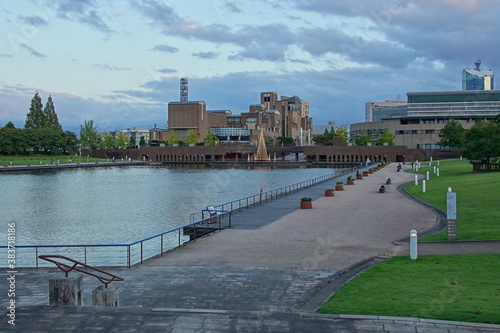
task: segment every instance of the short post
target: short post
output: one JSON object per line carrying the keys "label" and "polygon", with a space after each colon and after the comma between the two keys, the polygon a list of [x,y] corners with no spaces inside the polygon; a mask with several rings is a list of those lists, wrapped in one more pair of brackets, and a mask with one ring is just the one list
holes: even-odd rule
{"label": "short post", "polygon": [[436,174],[436,166],[434,166],[433,169],[433,173]]}
{"label": "short post", "polygon": [[422,183],[422,193],[426,193],[426,180],[423,180]]}
{"label": "short post", "polygon": [[451,187],[448,188],[447,197],[447,239],[450,240],[455,240],[457,239],[456,230],[456,193],[452,191]]}
{"label": "short post", "polygon": [[414,229],[413,228],[410,232],[410,259],[412,260],[416,260],[417,258],[417,231]]}
{"label": "short post", "polygon": [[440,170],[438,167],[436,170],[436,176],[439,176],[440,174]]}
{"label": "short post", "polygon": [[437,163],[437,166],[440,166],[440,161],[438,159]]}
{"label": "short post", "polygon": [[419,185],[418,184],[418,176],[416,175],[414,176],[415,186]]}
{"label": "short post", "polygon": [[430,175],[428,170],[426,173],[426,180],[429,180],[430,179]]}
{"label": "short post", "polygon": [[79,275],[75,277],[69,277],[49,280],[49,305],[66,305],[79,306],[83,305],[82,297],[83,279],[83,275]]}
{"label": "short post", "polygon": [[92,306],[119,306],[119,291],[118,287],[114,286],[110,286],[106,289],[102,285],[93,290],[92,295]]}

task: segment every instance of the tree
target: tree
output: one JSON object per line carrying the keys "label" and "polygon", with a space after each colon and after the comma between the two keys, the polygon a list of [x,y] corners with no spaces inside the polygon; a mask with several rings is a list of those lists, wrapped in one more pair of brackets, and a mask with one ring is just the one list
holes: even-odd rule
{"label": "tree", "polygon": [[210,131],[204,139],[204,142],[206,146],[215,146],[218,140],[217,136]]}
{"label": "tree", "polygon": [[364,129],[363,129],[359,135],[355,138],[355,144],[358,146],[367,146],[369,142],[370,143],[372,142],[372,138],[370,134]]}
{"label": "tree", "polygon": [[70,131],[64,131],[63,136],[63,137],[65,141],[65,147],[64,149],[66,153],[75,153],[77,150],[79,142],[75,133]]}
{"label": "tree", "polygon": [[334,131],[334,136],[337,137],[341,137],[344,146],[347,146],[348,142],[349,130],[347,126],[346,125],[342,125],[334,130],[332,127],[332,131]]}
{"label": "tree", "polygon": [[465,138],[462,155],[471,161],[478,162],[485,164],[489,164],[493,162],[497,162],[500,157],[500,123],[480,121],[467,131],[465,135]]}
{"label": "tree", "polygon": [[440,146],[447,147],[459,148],[463,146],[464,140],[465,131],[461,123],[455,120],[452,120],[446,124],[441,130],[439,137],[442,139],[438,143]]}
{"label": "tree", "polygon": [[128,148],[130,143],[125,133],[121,131],[116,134],[115,144],[116,148],[121,149]]}
{"label": "tree", "polygon": [[169,146],[173,146],[174,144],[178,144],[180,140],[179,141],[177,133],[173,130],[172,129],[169,133],[169,135],[166,141],[166,144]]}
{"label": "tree", "polygon": [[13,129],[15,128],[15,126],[10,120],[4,127],[4,128],[8,128]]}
{"label": "tree", "polygon": [[280,145],[285,146],[294,146],[295,144],[295,142],[292,137],[279,137],[277,138],[280,144]]}
{"label": "tree", "polygon": [[388,146],[394,146],[394,140],[396,136],[395,134],[390,131],[391,130],[386,129],[382,135],[381,135],[377,141],[377,145],[382,146],[383,146],[386,142]]}
{"label": "tree", "polygon": [[139,145],[140,147],[144,147],[146,145],[145,138],[142,134],[140,138]]}
{"label": "tree", "polygon": [[62,131],[62,127],[59,123],[57,114],[56,114],[53,102],[51,96],[49,95],[48,99],[43,112],[44,116],[43,127],[46,128],[50,128],[54,130]]}
{"label": "tree", "polygon": [[320,145],[331,146],[332,144],[332,139],[328,133],[326,134],[318,134],[313,136],[312,140],[315,142]]}
{"label": "tree", "polygon": [[95,149],[98,147],[99,141],[99,134],[96,127],[94,127],[94,121],[92,120],[88,120],[90,121],[85,120],[83,125],[80,131],[80,140],[81,144],[83,147],[87,147],[91,149]]}
{"label": "tree", "polygon": [[129,147],[133,149],[137,148],[136,147],[136,139],[134,135],[131,135],[129,139]]}
{"label": "tree", "polygon": [[100,138],[99,147],[103,149],[112,148],[114,143],[114,139],[110,132],[104,132],[102,133],[100,133]]}
{"label": "tree", "polygon": [[41,99],[37,91],[34,97],[33,97],[29,111],[26,116],[25,128],[41,128],[45,127],[45,118],[44,114],[42,110],[43,107]]}
{"label": "tree", "polygon": [[194,144],[198,142],[198,138],[199,134],[195,131],[192,129],[190,129],[187,134],[186,144]]}

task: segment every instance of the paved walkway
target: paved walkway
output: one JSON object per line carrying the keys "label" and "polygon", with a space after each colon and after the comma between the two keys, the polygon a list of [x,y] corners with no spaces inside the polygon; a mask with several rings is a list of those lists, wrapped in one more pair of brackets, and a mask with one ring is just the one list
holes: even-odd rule
{"label": "paved walkway", "polygon": [[[345,192],[336,191],[334,197],[323,197],[324,189],[333,187],[334,181],[306,189],[233,216],[233,228],[216,233],[165,255],[129,269],[111,268],[110,271],[126,279],[115,284],[120,288],[120,308],[101,308],[86,306],[91,304],[91,291],[100,284],[90,276],[84,276],[83,307],[48,307],[48,278],[63,276],[58,269],[20,270],[16,277],[16,329],[21,332],[93,332],[325,332],[491,332],[500,330],[500,326],[394,317],[330,315],[318,315],[313,312],[347,281],[363,270],[391,256],[408,254],[408,244],[397,240],[407,237],[411,228],[421,232],[436,225],[437,215],[414,201],[409,200],[397,190],[398,185],[413,179],[413,175],[397,171],[394,164],[350,186],[345,186]],[[498,243],[459,243],[459,253],[500,253]],[[431,243],[419,245],[419,254],[457,252],[456,243],[450,251],[450,244]],[[297,210],[301,196],[314,197],[313,210]],[[2,297],[0,302],[3,312],[0,331],[8,331],[10,327],[5,316],[6,299]],[[378,188],[389,177],[392,181],[385,194],[378,193]],[[7,295],[6,287],[2,283],[0,293]],[[5,274],[0,274],[0,279],[5,280]]]}

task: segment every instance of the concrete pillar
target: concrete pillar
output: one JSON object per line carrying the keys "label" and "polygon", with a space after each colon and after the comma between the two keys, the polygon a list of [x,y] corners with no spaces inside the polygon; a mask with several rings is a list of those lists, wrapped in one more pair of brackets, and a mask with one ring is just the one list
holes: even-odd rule
{"label": "concrete pillar", "polygon": [[119,291],[118,287],[110,286],[106,289],[104,286],[100,286],[93,290],[92,297],[92,306],[119,306]]}
{"label": "concrete pillar", "polygon": [[75,277],[71,277],[56,279],[49,279],[49,305],[68,305],[79,306],[83,305],[82,294],[83,279],[83,275],[79,275]]}

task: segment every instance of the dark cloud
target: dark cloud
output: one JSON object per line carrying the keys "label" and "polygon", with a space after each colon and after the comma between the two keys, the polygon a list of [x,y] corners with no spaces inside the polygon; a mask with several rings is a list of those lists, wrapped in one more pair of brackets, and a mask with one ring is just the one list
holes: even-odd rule
{"label": "dark cloud", "polygon": [[168,31],[169,27],[182,25],[184,21],[178,16],[172,7],[168,6],[161,1],[153,0],[147,0],[137,1],[131,0],[130,2],[132,6],[141,12],[141,14],[150,19],[154,25],[159,26],[163,30]]}
{"label": "dark cloud", "polygon": [[57,3],[57,17],[72,21],[76,21],[88,26],[107,35],[114,33],[115,31],[109,27],[104,18],[106,15],[98,12],[98,2],[94,0],[65,0]]}
{"label": "dark cloud", "polygon": [[219,53],[210,51],[208,52],[203,52],[193,53],[192,55],[198,58],[203,59],[214,59],[218,57]]}
{"label": "dark cloud", "polygon": [[167,53],[175,53],[179,51],[179,49],[178,48],[161,44],[163,45],[156,45],[152,50],[159,51]]}
{"label": "dark cloud", "polygon": [[48,22],[39,16],[19,16],[19,19],[26,24],[38,27],[48,26]]}

